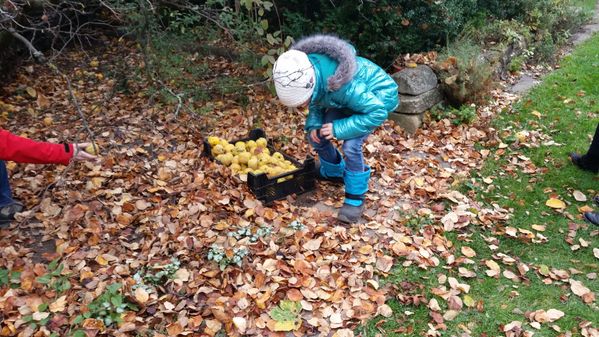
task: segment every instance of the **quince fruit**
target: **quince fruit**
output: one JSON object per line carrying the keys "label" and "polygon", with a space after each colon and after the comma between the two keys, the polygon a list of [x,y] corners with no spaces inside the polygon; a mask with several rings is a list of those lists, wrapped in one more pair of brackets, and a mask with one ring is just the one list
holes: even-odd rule
{"label": "quince fruit", "polygon": [[247,164],[251,157],[252,157],[250,153],[248,152],[243,152],[238,155],[239,161],[239,163],[243,164]]}
{"label": "quince fruit", "polygon": [[248,161],[247,166],[248,164],[248,168],[254,170],[258,168],[258,162],[259,162],[257,157],[252,156]]}
{"label": "quince fruit", "polygon": [[264,149],[267,145],[267,140],[264,138],[262,137],[256,140],[256,145],[260,147],[264,147]]}
{"label": "quince fruit", "polygon": [[234,156],[230,153],[226,153],[224,154],[219,155],[215,158],[218,160],[223,164],[227,166],[228,166],[232,163],[233,157]]}
{"label": "quince fruit", "polygon": [[230,167],[230,168],[233,172],[235,174],[239,173],[242,169],[240,165],[236,163],[232,163]]}
{"label": "quince fruit", "polygon": [[96,143],[95,147],[93,144],[91,144],[86,147],[85,147],[84,151],[88,153],[93,155],[97,155],[99,152],[99,148]]}
{"label": "quince fruit", "polygon": [[232,144],[227,143],[227,144],[224,145],[224,148],[227,153],[231,153],[235,150],[235,146]]}
{"label": "quince fruit", "polygon": [[215,155],[219,155],[225,153],[225,151],[224,147],[220,144],[216,144],[212,149],[212,154]]}
{"label": "quince fruit", "polygon": [[217,144],[219,144],[221,139],[215,136],[209,136],[208,139],[208,143],[213,147]]}

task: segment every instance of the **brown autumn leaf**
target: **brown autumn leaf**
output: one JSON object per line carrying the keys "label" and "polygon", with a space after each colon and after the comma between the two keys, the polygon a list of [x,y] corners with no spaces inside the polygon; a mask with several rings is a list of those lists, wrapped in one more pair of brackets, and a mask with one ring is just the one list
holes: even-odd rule
{"label": "brown autumn leaf", "polygon": [[462,254],[466,256],[471,258],[475,256],[476,256],[476,252],[471,248],[466,246],[462,246],[461,249]]}
{"label": "brown autumn leaf", "polygon": [[576,295],[581,297],[590,292],[591,292],[591,290],[583,285],[582,282],[571,279],[569,280],[572,292]]}
{"label": "brown autumn leaf", "polygon": [[580,191],[576,190],[572,192],[572,194],[576,201],[582,202],[586,202],[587,200],[587,198],[585,194]]}
{"label": "brown autumn leaf", "polygon": [[216,320],[205,320],[206,325],[204,329],[204,333],[210,336],[214,336],[220,331],[222,327],[222,323],[220,321]]}
{"label": "brown autumn leaf", "polygon": [[304,298],[302,294],[298,289],[292,288],[287,291],[287,298],[292,301],[296,302],[302,300]]}
{"label": "brown autumn leaf", "polygon": [[183,327],[177,322],[173,322],[175,323],[168,324],[166,328],[169,336],[177,336],[183,332]]}
{"label": "brown autumn leaf", "polygon": [[376,264],[376,268],[381,271],[385,273],[389,272],[393,265],[393,258],[389,256],[385,255],[378,258],[377,259]]}
{"label": "brown autumn leaf", "polygon": [[149,299],[149,295],[145,289],[141,287],[139,287],[134,291],[135,299],[141,304],[145,304]]}
{"label": "brown autumn leaf", "polygon": [[441,308],[437,300],[433,298],[433,299],[430,300],[428,304],[428,308],[434,311],[441,311]]}
{"label": "brown autumn leaf", "polygon": [[448,300],[448,307],[450,310],[454,310],[459,311],[462,309],[463,305],[463,303],[460,297],[456,296],[450,296]]}
{"label": "brown autumn leaf", "polygon": [[486,259],[485,264],[490,269],[486,271],[486,274],[489,276],[493,277],[500,274],[500,267],[495,261],[491,260],[487,260]]}
{"label": "brown autumn leaf", "polygon": [[377,308],[377,314],[387,318],[391,317],[393,315],[393,311],[392,310],[388,305],[384,304]]}
{"label": "brown autumn leaf", "polygon": [[517,275],[511,271],[506,269],[506,270],[503,271],[503,276],[513,281],[518,281],[519,279]]}
{"label": "brown autumn leaf", "polygon": [[81,326],[85,329],[87,329],[103,331],[105,330],[105,326],[103,321],[98,319],[90,318],[88,318],[83,321]]}
{"label": "brown autumn leaf", "polygon": [[556,309],[549,309],[547,312],[547,317],[549,322],[553,322],[559,319],[565,315],[564,312],[561,311]]}
{"label": "brown autumn leaf", "polygon": [[50,106],[50,102],[43,94],[39,93],[38,93],[36,101],[36,103],[39,109],[45,109]]}
{"label": "brown autumn leaf", "polygon": [[50,312],[55,313],[64,311],[67,303],[66,300],[66,295],[63,295],[50,304],[49,307]]}
{"label": "brown autumn leaf", "polygon": [[315,251],[319,249],[323,239],[322,237],[318,237],[320,238],[310,240],[306,242],[303,246],[304,249],[312,251]]}

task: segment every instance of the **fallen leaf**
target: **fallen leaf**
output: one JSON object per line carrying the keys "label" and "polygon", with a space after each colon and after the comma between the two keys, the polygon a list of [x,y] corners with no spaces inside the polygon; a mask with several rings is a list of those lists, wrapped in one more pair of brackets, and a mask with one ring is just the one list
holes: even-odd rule
{"label": "fallen leaf", "polygon": [[547,317],[549,321],[549,322],[553,322],[559,319],[564,316],[564,312],[561,311],[556,309],[549,309],[547,312]]}
{"label": "fallen leaf", "polygon": [[464,245],[461,249],[462,254],[466,256],[471,258],[477,255],[476,254],[476,253],[472,248],[465,246]]}
{"label": "fallen leaf", "polygon": [[509,270],[504,270],[503,272],[503,276],[511,280],[516,281],[518,280],[518,276],[516,274]]}
{"label": "fallen leaf", "polygon": [[550,207],[556,209],[562,209],[566,208],[566,204],[562,201],[556,198],[551,198],[547,200],[545,204]]}
{"label": "fallen leaf", "polygon": [[320,238],[310,240],[303,245],[303,248],[307,250],[315,251],[319,249],[323,239],[322,237],[318,237]]}
{"label": "fallen leaf", "polygon": [[135,290],[134,294],[136,299],[139,303],[144,304],[149,300],[149,295],[145,289],[141,287],[139,287]]}
{"label": "fallen leaf", "polygon": [[301,325],[301,321],[275,321],[274,327],[273,331],[278,332],[284,332],[298,330]]}
{"label": "fallen leaf", "polygon": [[392,316],[393,314],[393,312],[389,305],[383,304],[377,308],[377,315],[381,315],[384,317],[388,318]]}
{"label": "fallen leaf", "polygon": [[298,289],[293,288],[287,291],[287,296],[289,300],[294,301],[299,301],[303,299],[304,298],[302,294]]}
{"label": "fallen leaf", "polygon": [[593,253],[596,258],[599,259],[599,248],[593,248]]}
{"label": "fallen leaf", "polygon": [[464,295],[464,299],[463,300],[464,304],[468,307],[473,307],[477,304],[476,303],[472,297],[468,295]]}
{"label": "fallen leaf", "polygon": [[441,311],[440,305],[439,304],[437,300],[433,298],[433,299],[430,300],[428,304],[429,309],[433,310],[434,311]]}
{"label": "fallen leaf", "polygon": [[581,297],[590,292],[591,292],[591,290],[583,285],[582,282],[571,279],[570,278],[570,283],[572,292],[576,295]]}
{"label": "fallen leaf", "polygon": [[38,321],[40,321],[48,317],[51,314],[48,312],[36,312],[32,314],[32,316],[33,320]]}
{"label": "fallen leaf", "polygon": [[385,255],[384,256],[377,258],[376,264],[376,268],[385,273],[389,272],[393,265],[393,258],[389,256]]}
{"label": "fallen leaf", "polygon": [[25,89],[28,94],[33,98],[36,98],[37,97],[37,93],[35,89],[31,87],[28,87]]}
{"label": "fallen leaf", "polygon": [[593,212],[594,210],[593,208],[587,205],[585,205],[578,208],[578,209],[580,213]]}
{"label": "fallen leaf", "polygon": [[174,275],[174,279],[177,280],[184,282],[186,282],[188,281],[190,276],[190,272],[186,269],[184,268],[180,268],[182,269],[177,270]]}
{"label": "fallen leaf", "polygon": [[575,190],[572,194],[576,201],[582,202],[586,202],[587,200],[587,199],[586,195],[581,192],[577,190]]}
{"label": "fallen leaf", "polygon": [[66,295],[63,295],[50,304],[49,307],[50,312],[55,313],[64,311],[66,304]]}
{"label": "fallen leaf", "polygon": [[456,318],[459,313],[459,311],[453,310],[448,310],[443,316],[444,319],[450,321]]}
{"label": "fallen leaf", "polygon": [[241,317],[234,317],[233,319],[233,323],[237,329],[238,329],[241,334],[244,334],[247,328],[247,321],[245,318]]}
{"label": "fallen leaf", "polygon": [[174,322],[174,323],[169,324],[166,328],[169,336],[176,336],[182,333],[183,332],[183,328],[178,322]]}
{"label": "fallen leaf", "polygon": [[546,230],[546,226],[545,225],[541,225],[533,224],[531,227],[535,230],[540,231],[542,232]]}
{"label": "fallen leaf", "polygon": [[95,260],[96,262],[102,266],[104,266],[108,265],[108,261],[101,255],[98,255]]}
{"label": "fallen leaf", "polygon": [[222,324],[220,321],[216,320],[206,320],[205,322],[206,324],[206,328],[205,326],[204,332],[210,336],[215,336],[222,328]]}
{"label": "fallen leaf", "polygon": [[522,324],[522,322],[520,321],[513,321],[508,324],[504,326],[503,331],[506,332],[512,331],[513,329],[518,328],[518,329],[521,328]]}

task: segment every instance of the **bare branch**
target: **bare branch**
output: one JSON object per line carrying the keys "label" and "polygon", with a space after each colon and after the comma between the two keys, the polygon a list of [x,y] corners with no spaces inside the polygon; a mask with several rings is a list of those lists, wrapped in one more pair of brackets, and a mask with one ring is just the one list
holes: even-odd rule
{"label": "bare branch", "polygon": [[43,63],[45,62],[45,58],[43,54],[34,47],[29,40],[28,40],[15,30],[15,29],[11,27],[7,29],[8,32],[23,43],[28,49],[32,55],[36,60],[39,63]]}

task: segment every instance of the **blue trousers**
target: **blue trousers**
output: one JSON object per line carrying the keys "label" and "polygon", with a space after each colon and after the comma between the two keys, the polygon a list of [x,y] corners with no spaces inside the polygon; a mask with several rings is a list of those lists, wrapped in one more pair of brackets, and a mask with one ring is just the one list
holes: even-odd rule
{"label": "blue trousers", "polygon": [[8,174],[5,163],[4,161],[0,161],[0,206],[5,206],[14,202],[11,191],[8,178]]}
{"label": "blue trousers", "polygon": [[[350,139],[343,141],[342,149],[345,156],[345,164],[346,170],[354,172],[364,172],[365,166],[362,149],[363,144],[369,135],[359,137]],[[319,135],[320,143],[314,142],[308,133],[307,137],[310,144],[322,159],[331,163],[338,163],[341,158],[338,158],[337,150],[330,141]],[[323,124],[330,123],[335,120],[349,117],[350,116],[339,109],[328,109],[325,113]]]}

